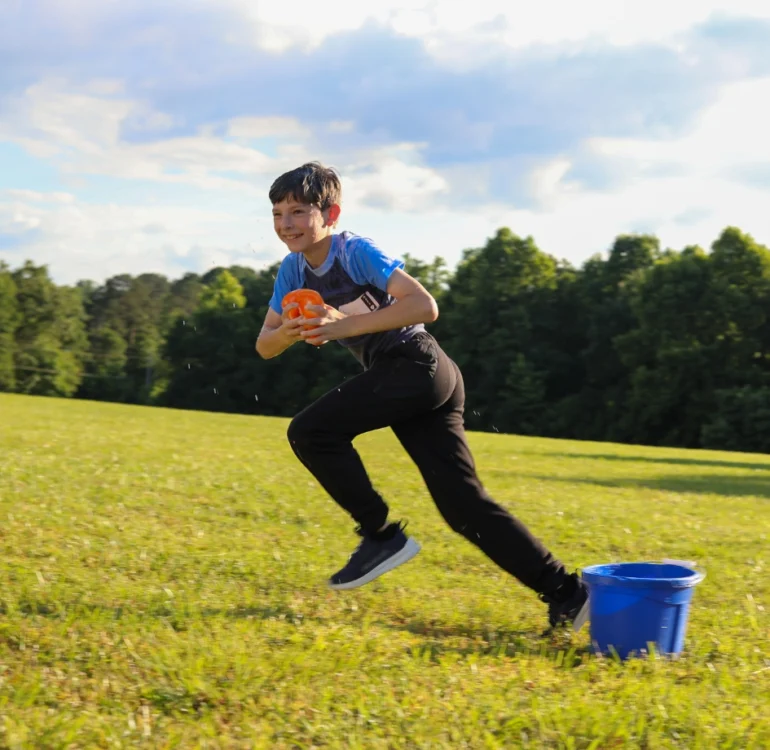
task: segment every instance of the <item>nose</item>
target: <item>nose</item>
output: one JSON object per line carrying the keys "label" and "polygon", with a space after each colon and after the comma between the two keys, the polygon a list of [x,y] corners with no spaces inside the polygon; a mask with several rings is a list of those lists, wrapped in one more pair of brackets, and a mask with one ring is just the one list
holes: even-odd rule
{"label": "nose", "polygon": [[280,226],[283,230],[292,228],[293,224],[291,215],[287,213],[282,216],[280,220]]}

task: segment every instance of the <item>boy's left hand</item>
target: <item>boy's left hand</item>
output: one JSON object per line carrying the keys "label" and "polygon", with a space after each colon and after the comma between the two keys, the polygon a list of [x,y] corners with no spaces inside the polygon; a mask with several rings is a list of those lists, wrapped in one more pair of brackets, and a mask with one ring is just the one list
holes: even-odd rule
{"label": "boy's left hand", "polygon": [[328,305],[317,305],[307,304],[305,310],[315,313],[316,317],[302,317],[300,321],[302,325],[317,326],[311,330],[302,330],[301,336],[308,344],[319,345],[336,339],[345,338],[350,334],[345,331],[345,322],[348,316],[336,309]]}

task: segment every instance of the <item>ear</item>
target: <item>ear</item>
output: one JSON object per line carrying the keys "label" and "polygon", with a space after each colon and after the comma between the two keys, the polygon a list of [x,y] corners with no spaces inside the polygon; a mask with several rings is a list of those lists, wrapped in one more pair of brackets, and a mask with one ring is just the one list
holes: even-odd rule
{"label": "ear", "polygon": [[327,223],[332,226],[336,224],[339,219],[341,211],[341,207],[337,204],[333,204],[326,210],[327,216]]}

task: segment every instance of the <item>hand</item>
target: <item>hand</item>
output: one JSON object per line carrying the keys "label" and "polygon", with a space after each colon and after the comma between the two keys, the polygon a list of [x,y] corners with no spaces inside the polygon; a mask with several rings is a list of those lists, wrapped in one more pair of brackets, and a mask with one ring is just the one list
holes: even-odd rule
{"label": "hand", "polygon": [[[314,326],[309,330],[302,330],[300,335],[307,343],[318,346],[337,339],[346,338],[349,334],[345,329],[345,323],[348,316],[336,309],[328,305],[309,305],[305,305],[306,315],[297,319],[301,326]],[[313,316],[308,316],[307,312],[313,313]]]}
{"label": "hand", "polygon": [[291,303],[282,310],[280,330],[285,338],[292,344],[300,339],[302,332],[302,317],[293,318],[289,317],[289,313],[299,306],[295,303]]}

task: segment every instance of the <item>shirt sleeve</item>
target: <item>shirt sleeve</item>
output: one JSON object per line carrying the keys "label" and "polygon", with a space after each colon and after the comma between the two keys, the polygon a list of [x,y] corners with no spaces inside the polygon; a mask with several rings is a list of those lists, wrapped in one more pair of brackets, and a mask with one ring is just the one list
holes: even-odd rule
{"label": "shirt sleeve", "polygon": [[273,294],[270,300],[269,304],[272,309],[280,315],[282,312],[281,302],[284,296],[290,292],[301,287],[301,283],[299,277],[297,258],[293,253],[285,257],[280,266],[274,283]]}
{"label": "shirt sleeve", "polygon": [[355,283],[363,285],[370,284],[383,291],[387,291],[387,283],[394,270],[404,268],[404,261],[388,256],[370,240],[360,237],[356,237],[348,240],[345,252],[347,271]]}

